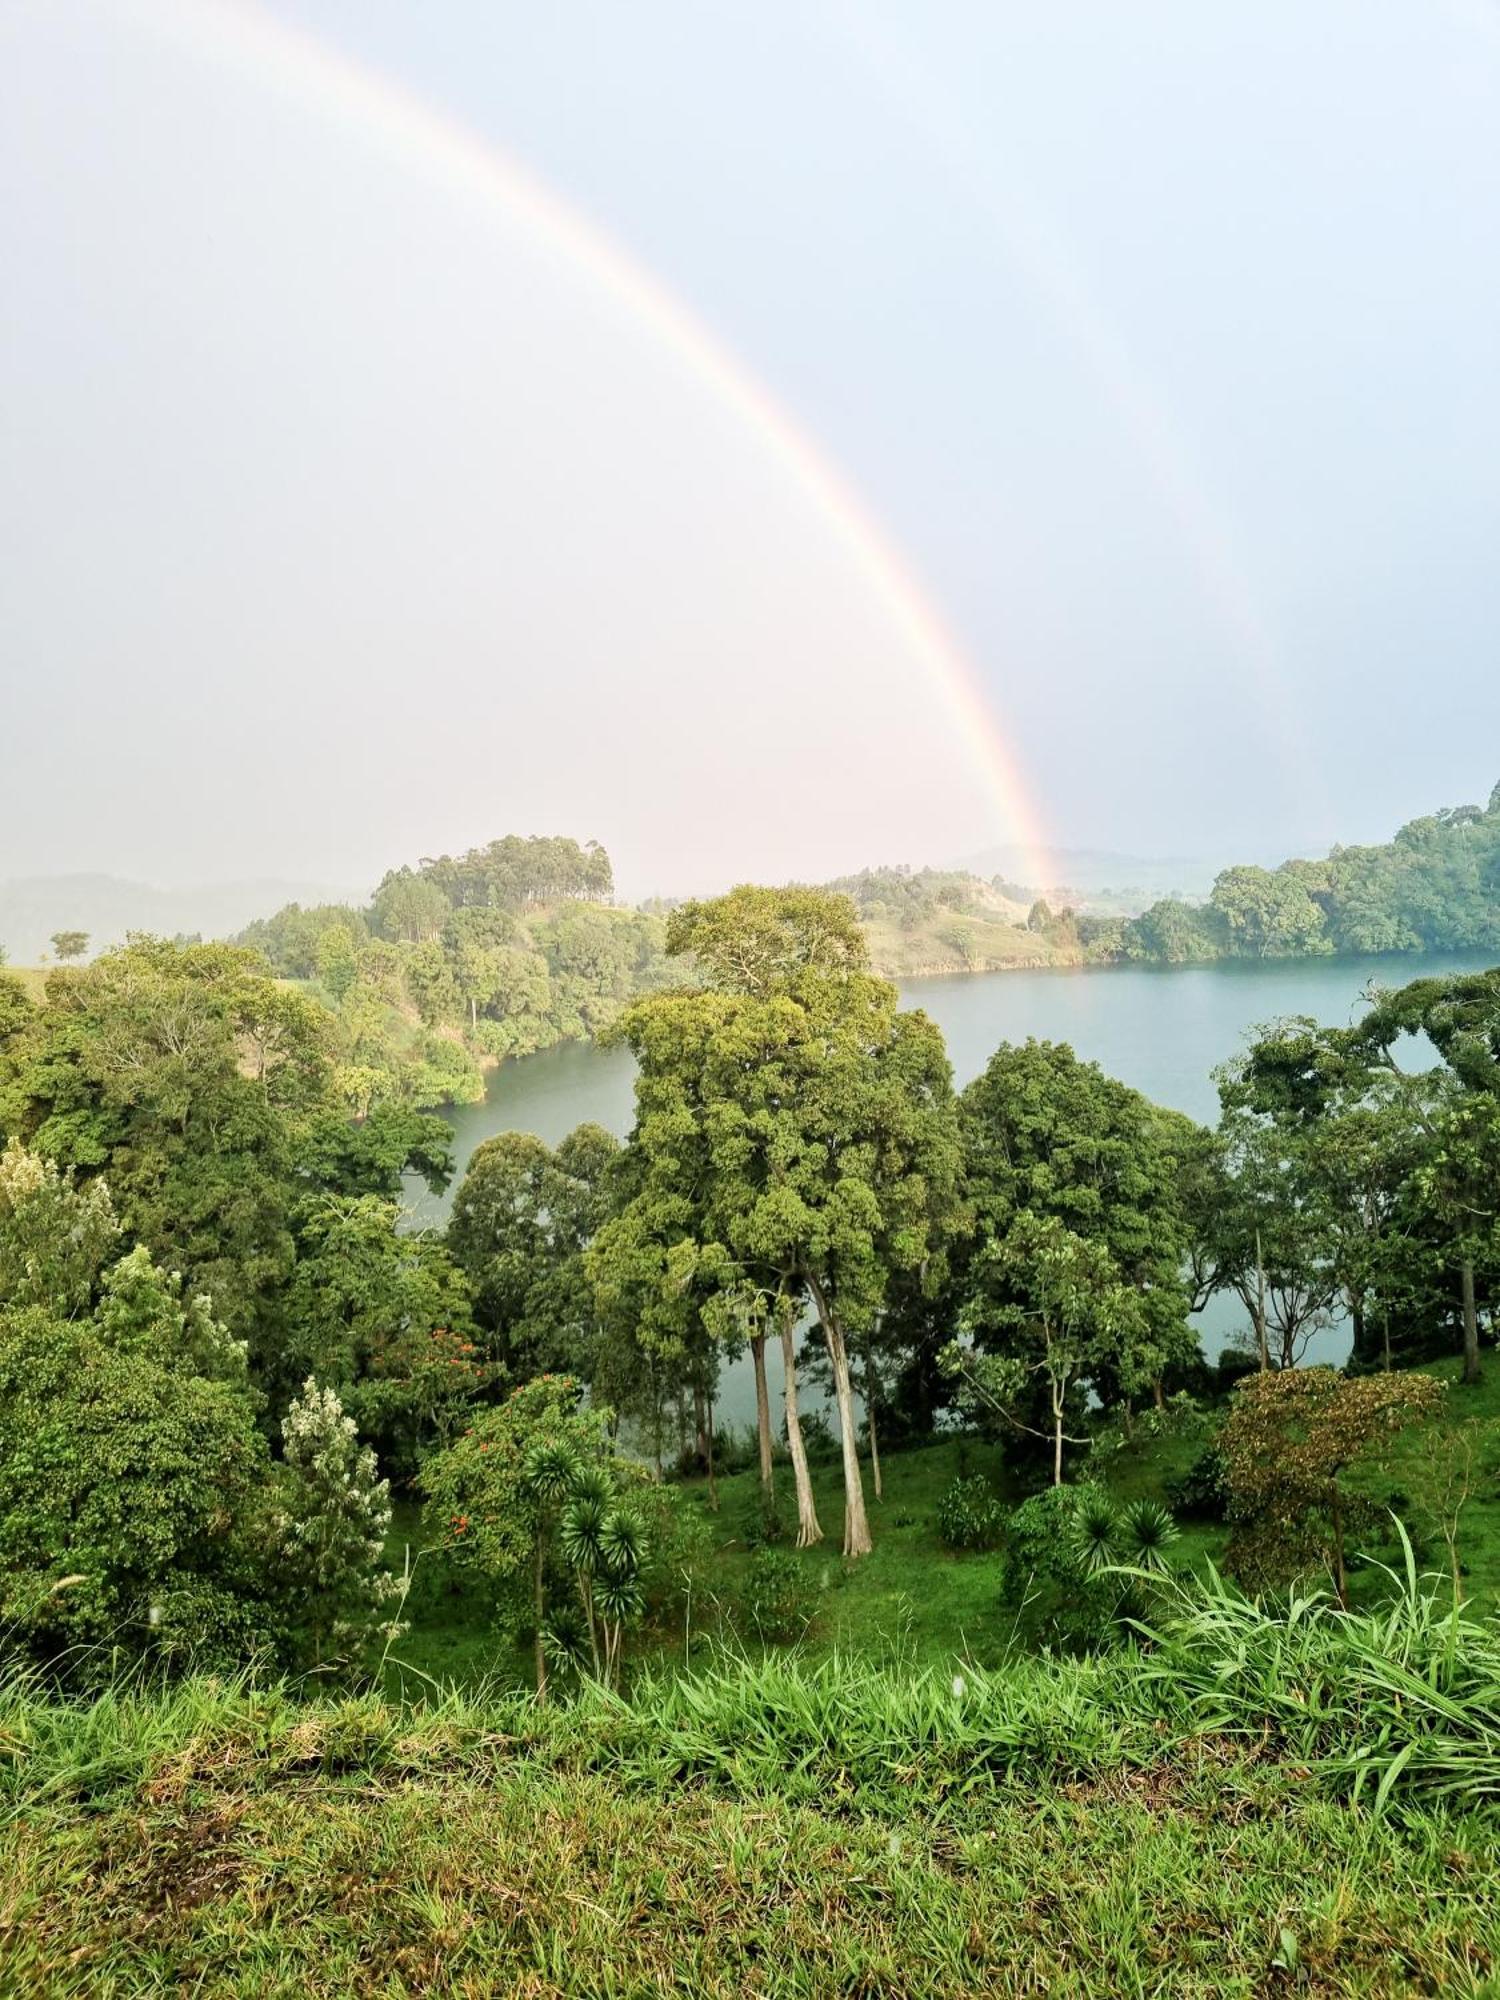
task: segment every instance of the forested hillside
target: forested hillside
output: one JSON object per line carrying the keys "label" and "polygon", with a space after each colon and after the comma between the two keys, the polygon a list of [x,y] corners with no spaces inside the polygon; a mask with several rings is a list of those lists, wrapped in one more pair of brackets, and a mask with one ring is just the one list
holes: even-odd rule
{"label": "forested hillside", "polygon": [[1269,958],[1339,953],[1396,953],[1500,949],[1500,787],[1497,783],[1486,806],[1467,805],[1438,811],[1407,823],[1384,845],[1336,847],[1322,860],[1289,860],[1275,870],[1239,865],[1221,872],[1206,904],[1161,900],[1139,917],[1119,924],[1085,917],[1044,920],[1044,934],[1064,946],[1074,934],[1092,959],[1174,963],[1230,957]]}
{"label": "forested hillside", "polygon": [[592,1036],[611,1023],[623,1003],[662,976],[662,922],[657,916],[613,906],[610,858],[600,846],[561,838],[507,836],[459,856],[428,859],[387,873],[367,907],[289,905],[242,931],[237,942],[260,952],[279,976],[304,983],[335,1015],[341,1093],[359,1114],[382,1102],[417,1104],[469,1101],[483,1095],[483,1066],[572,1038]]}

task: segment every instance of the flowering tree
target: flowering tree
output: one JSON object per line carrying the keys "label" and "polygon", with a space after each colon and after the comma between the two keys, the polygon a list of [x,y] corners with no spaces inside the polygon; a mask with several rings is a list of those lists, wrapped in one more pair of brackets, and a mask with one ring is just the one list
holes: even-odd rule
{"label": "flowering tree", "polygon": [[374,1452],[359,1441],[354,1421],[345,1414],[338,1394],[309,1377],[282,1424],[285,1453],[280,1514],[280,1574],[299,1649],[315,1668],[353,1660],[373,1637],[395,1634],[388,1607],[401,1586],[382,1561],[391,1517],[388,1481],[378,1477]]}

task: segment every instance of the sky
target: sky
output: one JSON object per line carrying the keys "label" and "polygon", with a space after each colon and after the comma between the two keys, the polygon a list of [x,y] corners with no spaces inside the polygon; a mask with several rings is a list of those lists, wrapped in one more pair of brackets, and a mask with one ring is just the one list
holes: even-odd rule
{"label": "sky", "polygon": [[1017,848],[1039,871],[1055,848],[1259,860],[1383,836],[1416,812],[1489,796],[1500,751],[1500,0],[910,1],[619,0],[0,0],[0,877],[101,869],[169,885],[256,875],[368,885],[390,864],[523,830],[602,839],[633,894]]}

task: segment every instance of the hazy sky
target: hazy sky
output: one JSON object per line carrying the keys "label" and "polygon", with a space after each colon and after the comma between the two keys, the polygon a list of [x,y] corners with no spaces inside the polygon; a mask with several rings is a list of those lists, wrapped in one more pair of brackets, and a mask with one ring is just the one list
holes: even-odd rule
{"label": "hazy sky", "polygon": [[[1261,857],[1383,835],[1414,811],[1485,796],[1500,773],[1500,7],[1491,0],[1026,0],[785,1],[283,0],[262,9],[200,0],[0,0],[0,876],[98,867],[168,883],[264,873],[365,883],[392,861],[520,829],[602,838],[636,891],[953,855],[1018,836],[1155,853]],[[1005,750],[994,753],[884,556],[882,536],[952,633]]]}

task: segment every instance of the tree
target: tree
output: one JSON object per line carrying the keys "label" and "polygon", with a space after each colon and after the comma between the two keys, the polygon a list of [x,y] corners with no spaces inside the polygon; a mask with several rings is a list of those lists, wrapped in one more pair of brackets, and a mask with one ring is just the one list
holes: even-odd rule
{"label": "tree", "polygon": [[401,1587],[385,1565],[385,1545],[391,1519],[389,1482],[378,1476],[374,1452],[359,1441],[355,1422],[345,1414],[337,1393],[309,1377],[283,1420],[284,1457],[278,1486],[276,1584],[288,1611],[297,1651],[305,1663],[319,1670],[355,1664],[376,1633],[393,1636],[395,1628],[384,1611]]}
{"label": "tree", "polygon": [[[1108,1252],[1115,1279],[1135,1293],[1134,1310],[1120,1323],[1131,1339],[1111,1367],[1100,1350],[1094,1385],[1103,1400],[1128,1402],[1141,1392],[1162,1400],[1166,1378],[1191,1366],[1199,1351],[1189,1323],[1185,1277],[1191,1246],[1190,1219],[1185,1198],[1185,1165],[1204,1138],[1193,1122],[1152,1102],[1062,1045],[1032,1040],[1020,1046],[1003,1045],[959,1098],[959,1121],[964,1150],[964,1189],[974,1228],[956,1256],[959,1301],[971,1290],[970,1262],[1007,1234],[1021,1213],[1054,1218],[1070,1232]],[[989,1317],[1000,1300],[996,1288],[1003,1264],[990,1259],[982,1279]]]}
{"label": "tree", "polygon": [[117,1242],[120,1230],[106,1183],[99,1180],[76,1188],[72,1172],[64,1173],[13,1139],[0,1157],[0,1306],[39,1305],[64,1318],[87,1308],[105,1258]]}
{"label": "tree", "polygon": [[86,954],[89,942],[89,934],[80,930],[66,929],[52,934],[50,941],[56,958],[63,962],[81,958]]}
{"label": "tree", "polygon": [[[389,1469],[405,1477],[414,1471],[425,1449],[447,1441],[470,1415],[473,1404],[495,1389],[503,1371],[478,1346],[467,1283],[440,1240],[402,1229],[399,1207],[376,1196],[321,1196],[311,1202],[300,1219],[298,1260],[289,1298],[289,1333],[281,1369],[314,1376],[336,1390]],[[284,1397],[288,1385],[278,1377],[272,1385]]]}
{"label": "tree", "polygon": [[492,1336],[496,1355],[516,1380],[547,1370],[592,1377],[597,1336],[593,1294],[583,1257],[611,1206],[611,1186],[621,1148],[615,1138],[600,1126],[587,1123],[568,1135],[555,1150],[528,1133],[502,1133],[476,1147],[455,1197],[447,1231],[448,1248],[472,1284],[477,1322]]}
{"label": "tree", "polygon": [[1054,1486],[1063,1484],[1065,1420],[1075,1389],[1116,1361],[1139,1310],[1131,1289],[1121,1283],[1114,1261],[1102,1243],[1082,1237],[1053,1217],[1022,1209],[1003,1236],[989,1241],[976,1258],[971,1276],[972,1291],[962,1319],[965,1335],[989,1339],[989,1350],[956,1343],[948,1350],[948,1365],[975,1407],[1022,1429],[1030,1384],[1039,1379],[1045,1387],[1049,1417]]}
{"label": "tree", "polygon": [[[706,991],[680,991],[640,1000],[624,1015],[620,1030],[638,1057],[637,1118],[630,1146],[633,1195],[596,1244],[595,1277],[618,1294],[620,1269],[648,1274],[654,1257],[664,1281],[661,1297],[674,1311],[691,1301],[682,1283],[735,1284],[811,1302],[826,1341],[839,1411],[845,1490],[845,1554],[861,1556],[871,1547],[859,1462],[848,1344],[877,1322],[894,1272],[920,1269],[944,1234],[955,1210],[958,1157],[949,1068],[938,1032],[923,1015],[898,1012],[895,990],[863,969],[863,939],[848,900],[809,891],[742,891],[692,910],[669,928],[669,949],[692,951],[697,967],[718,982]],[[676,1244],[695,1246],[679,1259]]]}
{"label": "tree", "polygon": [[339,923],[326,928],[318,938],[315,954],[315,961],[318,978],[336,1002],[341,1001],[358,976],[359,963],[356,941],[349,929]]}
{"label": "tree", "polygon": [[492,1593],[496,1616],[504,1630],[532,1629],[538,1694],[546,1697],[549,1588],[559,1561],[558,1532],[565,1507],[586,1472],[610,1465],[609,1414],[600,1408],[581,1408],[581,1385],[569,1377],[544,1375],[517,1387],[503,1404],[476,1414],[472,1428],[424,1465],[420,1483],[427,1496],[425,1517],[431,1539],[447,1549],[456,1563],[483,1578]]}
{"label": "tree", "polygon": [[293,1212],[301,1193],[295,1176],[301,1142],[310,1122],[333,1101],[329,1017],[316,1003],[275,983],[254,954],[224,945],[179,946],[139,937],[79,970],[51,976],[47,1004],[28,1013],[0,1045],[0,1125],[34,1151],[75,1172],[79,1185],[103,1173],[122,1227],[195,1291],[207,1292],[238,1338],[249,1338],[257,1360],[275,1355],[284,1335],[285,1294],[295,1258]]}
{"label": "tree", "polygon": [[[1500,1268],[1500,1001],[1499,969],[1478,974],[1422,979],[1378,998],[1359,1024],[1335,1038],[1336,1057],[1384,1074],[1421,1126],[1426,1144],[1413,1178],[1446,1232],[1459,1281],[1465,1383],[1480,1380],[1477,1278]],[[1402,1069],[1394,1052],[1405,1037],[1425,1036],[1444,1065],[1435,1095],[1426,1079]]]}
{"label": "tree", "polygon": [[270,1646],[274,1622],[267,1532],[269,1463],[246,1396],[227,1381],[211,1381],[142,1351],[120,1351],[93,1319],[60,1320],[36,1306],[0,1313],[0,1619],[43,1659],[69,1664],[76,1673],[110,1672],[113,1657],[147,1655],[179,1663],[234,1663]]}
{"label": "tree", "polygon": [[1308,1368],[1248,1376],[1238,1387],[1219,1442],[1229,1497],[1231,1569],[1246,1583],[1258,1587],[1301,1572],[1316,1562],[1326,1563],[1341,1603],[1347,1605],[1346,1534],[1352,1517],[1362,1511],[1358,1496],[1344,1484],[1344,1474],[1366,1461],[1403,1427],[1435,1413],[1444,1403],[1445,1384],[1421,1374],[1383,1374],[1349,1378],[1330,1368]]}

